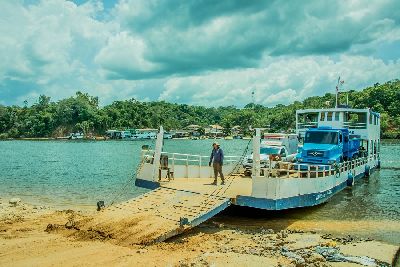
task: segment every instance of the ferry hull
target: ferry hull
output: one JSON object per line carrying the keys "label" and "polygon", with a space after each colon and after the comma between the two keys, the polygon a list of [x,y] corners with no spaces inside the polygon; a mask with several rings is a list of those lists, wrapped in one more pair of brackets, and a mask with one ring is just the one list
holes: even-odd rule
{"label": "ferry hull", "polygon": [[[287,197],[281,198],[264,198],[252,196],[239,195],[235,198],[231,198],[231,205],[243,206],[244,207],[249,207],[267,210],[283,210],[295,208],[308,207],[319,205],[328,201],[332,196],[341,191],[349,185],[347,180],[343,180],[343,181],[333,187],[323,191],[310,193]],[[160,183],[138,178],[134,181],[136,186],[152,190],[161,187]],[[366,176],[364,171],[354,177],[354,180],[358,180]],[[376,170],[379,166],[379,164],[371,168],[371,173]]]}
{"label": "ferry hull", "polygon": [[[320,192],[312,193],[296,196],[286,198],[276,199],[260,198],[249,196],[238,196],[234,204],[235,205],[256,208],[268,210],[282,210],[295,208],[308,207],[315,206],[326,202],[335,194],[341,191],[348,186],[346,180],[338,185],[330,189]],[[354,178],[357,179],[364,177],[364,174],[360,174]]]}

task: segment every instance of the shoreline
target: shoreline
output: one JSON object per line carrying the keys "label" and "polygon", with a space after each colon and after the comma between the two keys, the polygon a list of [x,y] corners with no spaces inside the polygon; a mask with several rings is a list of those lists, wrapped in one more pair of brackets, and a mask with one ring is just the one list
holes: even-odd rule
{"label": "shoreline", "polygon": [[[336,258],[352,256],[354,261],[365,260],[372,260],[385,266],[392,265],[399,246],[353,235],[350,227],[343,227],[343,234],[333,234],[328,231],[319,231],[318,227],[312,228],[313,223],[309,224],[298,222],[285,227],[271,228],[275,222],[264,226],[257,225],[253,226],[222,223],[220,218],[202,224],[164,242],[150,245],[133,244],[122,246],[111,237],[84,231],[79,229],[79,224],[92,219],[96,212],[91,212],[76,210],[58,210],[51,208],[34,206],[21,202],[14,205],[9,204],[9,200],[0,199],[0,252],[0,265],[8,266],[37,265],[47,266],[52,265],[125,265],[148,266],[261,266],[362,266],[353,262],[330,262],[326,253],[330,253]],[[335,222],[329,222],[330,226],[335,227]]]}
{"label": "shoreline", "polygon": [[[39,137],[37,138],[34,137],[30,138],[12,138],[0,139],[0,141],[141,141],[156,140],[154,139],[132,139],[128,138],[122,139],[113,139],[101,137],[90,138],[76,139],[63,138],[43,137]],[[227,141],[234,140],[245,140],[247,141],[251,139],[251,137],[245,137],[241,139],[225,138],[201,138],[197,139],[187,138],[179,138],[163,139],[166,140],[192,140],[196,141],[201,140],[229,140]]]}
{"label": "shoreline", "polygon": [[[109,139],[99,136],[98,136],[94,138],[72,139],[72,140],[67,138],[59,137],[42,137],[20,138],[9,138],[1,139],[0,137],[0,142],[3,141],[142,141],[155,140],[153,139],[128,139],[130,138],[122,139]],[[252,137],[245,137],[241,139],[221,138],[201,138],[197,139],[185,138],[180,138],[164,139],[167,140],[192,140],[196,141],[201,140],[224,140],[228,141],[235,140],[244,140],[246,141],[251,140]],[[398,139],[396,138],[384,138],[380,140],[387,143],[386,144],[398,143]]]}

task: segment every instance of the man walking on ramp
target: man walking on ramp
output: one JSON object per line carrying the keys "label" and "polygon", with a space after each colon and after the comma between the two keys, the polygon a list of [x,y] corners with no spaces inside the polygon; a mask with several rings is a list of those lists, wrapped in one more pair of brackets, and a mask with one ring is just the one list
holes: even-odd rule
{"label": "man walking on ramp", "polygon": [[209,164],[210,167],[212,162],[213,166],[214,172],[214,182],[211,184],[216,185],[217,185],[217,180],[218,174],[220,175],[221,179],[222,180],[221,185],[224,185],[225,183],[224,176],[222,172],[222,169],[224,157],[223,151],[218,143],[213,143],[213,149],[211,153]]}

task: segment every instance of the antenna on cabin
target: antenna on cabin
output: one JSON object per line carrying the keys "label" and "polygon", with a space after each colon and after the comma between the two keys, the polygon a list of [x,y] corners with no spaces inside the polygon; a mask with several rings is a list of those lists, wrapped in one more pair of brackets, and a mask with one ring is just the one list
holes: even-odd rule
{"label": "antenna on cabin", "polygon": [[344,83],[343,79],[342,81],[341,78],[339,75],[336,87],[336,106],[334,107],[338,108],[338,103],[339,105],[338,100],[339,91],[340,85],[341,87]]}

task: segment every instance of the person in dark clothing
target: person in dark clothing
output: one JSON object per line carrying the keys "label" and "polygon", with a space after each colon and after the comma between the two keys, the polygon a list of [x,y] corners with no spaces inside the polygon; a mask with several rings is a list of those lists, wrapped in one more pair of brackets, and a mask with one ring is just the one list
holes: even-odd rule
{"label": "person in dark clothing", "polygon": [[223,150],[221,149],[219,144],[217,143],[213,143],[213,149],[211,153],[209,164],[209,166],[213,165],[214,173],[214,180],[213,185],[217,185],[217,180],[218,174],[220,175],[221,179],[222,180],[221,185],[224,185],[225,183],[224,176],[222,170],[222,169],[224,158]]}

